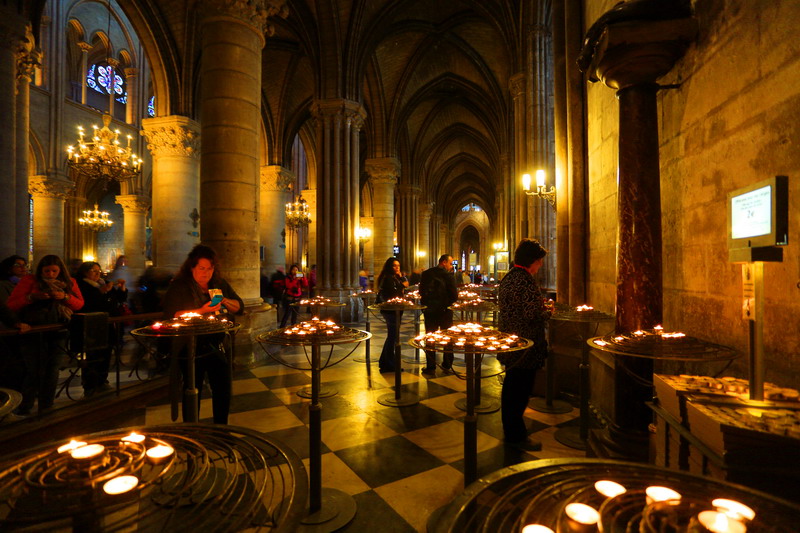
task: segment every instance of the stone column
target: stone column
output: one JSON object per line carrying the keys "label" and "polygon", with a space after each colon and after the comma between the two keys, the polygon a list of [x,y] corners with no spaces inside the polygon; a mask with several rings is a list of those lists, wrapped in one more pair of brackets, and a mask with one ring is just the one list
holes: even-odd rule
{"label": "stone column", "polygon": [[64,260],[69,261],[73,259],[81,259],[88,254],[94,255],[96,243],[96,235],[80,226],[78,220],[82,215],[82,211],[87,208],[87,203],[86,198],[78,196],[69,196],[66,200],[64,210]]}
{"label": "stone column", "polygon": [[512,96],[513,114],[513,163],[510,169],[510,182],[513,202],[516,207],[517,216],[514,220],[515,233],[520,239],[529,236],[528,213],[529,197],[521,191],[521,177],[525,172],[533,174],[528,167],[526,129],[526,103],[525,92],[526,82],[524,73],[517,73],[509,79],[509,88]]}
{"label": "stone column", "polygon": [[402,270],[410,273],[417,263],[417,259],[416,254],[419,248],[417,231],[418,225],[418,212],[419,198],[421,194],[421,188],[417,186],[404,184],[399,186],[398,243],[400,247],[400,261]]}
{"label": "stone column", "polygon": [[304,189],[301,194],[308,204],[311,221],[309,225],[306,229],[306,233],[308,252],[308,265],[309,271],[312,266],[317,264],[317,208],[317,189]]}
{"label": "stone column", "polygon": [[[113,89],[109,94],[108,107],[108,113],[113,119],[115,116],[115,112],[116,93]],[[120,63],[117,59],[110,57],[107,58],[108,64],[112,69],[115,74]]]}
{"label": "stone column", "polygon": [[28,190],[30,130],[30,85],[36,65],[40,63],[41,52],[28,49],[33,47],[33,37],[28,27],[28,47],[23,47],[18,57],[16,115],[15,127],[16,131],[15,151],[16,155],[15,165],[16,181],[15,197],[16,231],[16,253],[25,255],[29,245],[30,229],[30,210]]}
{"label": "stone column", "polygon": [[[619,103],[619,146],[616,333],[622,333],[649,328],[662,323],[662,255],[657,90],[656,80],[671,70],[695,35],[697,26],[692,18],[661,21],[613,23],[606,26],[588,67],[590,79],[599,80],[616,90]],[[652,380],[653,363],[650,359],[622,356],[615,359],[615,410],[613,423],[599,445],[626,458],[646,460],[647,426],[653,415],[644,403],[652,398],[652,387],[642,384]]]}
{"label": "stone column", "polygon": [[147,140],[147,146],[153,159],[152,198],[152,246],[155,265],[173,272],[182,264],[191,248],[199,241],[199,229],[197,223],[197,209],[199,201],[199,151],[200,147],[199,126],[195,121],[183,116],[173,115],[142,120],[142,134]]}
{"label": "stone column", "polygon": [[[441,223],[438,228],[440,243],[442,250],[442,254],[447,253],[453,256],[460,261],[460,257],[455,256],[456,251],[451,238],[450,233],[449,225],[446,223]],[[463,264],[462,266],[461,263],[459,268],[463,268]]]}
{"label": "stone column", "polygon": [[444,249],[440,239],[439,228],[442,221],[442,215],[435,213],[431,216],[430,228],[432,229],[430,236],[430,247],[432,256],[431,263],[437,260],[439,256],[445,253],[452,253]]}
{"label": "stone column", "polygon": [[125,119],[126,123],[134,125],[137,121],[138,118],[137,109],[139,99],[138,88],[138,69],[130,67],[124,69],[125,78],[125,82],[127,89],[126,118]]}
{"label": "stone column", "polygon": [[363,268],[371,274],[375,274],[374,268],[375,268],[375,217],[361,217],[361,227],[369,229],[371,235],[369,239],[362,243],[358,243],[362,250],[363,264]]}
{"label": "stone column", "polygon": [[75,186],[73,182],[65,180],[55,180],[41,175],[29,177],[29,191],[33,198],[34,220],[34,234],[33,239],[34,251],[33,256],[34,262],[49,254],[55,254],[64,258],[64,202],[70,195]]}
{"label": "stone column", "polygon": [[201,15],[202,49],[200,68],[200,119],[203,147],[201,158],[201,222],[203,242],[211,246],[219,253],[226,277],[248,306],[259,303],[259,234],[257,205],[260,174],[259,149],[259,128],[261,117],[261,51],[263,47],[266,18],[263,1],[235,2],[213,0],[207,2]]}
{"label": "stone column", "polygon": [[369,176],[369,182],[372,187],[373,215],[373,228],[372,239],[374,255],[373,263],[370,267],[372,273],[377,276],[386,260],[394,255],[393,250],[394,218],[394,193],[400,171],[400,163],[395,157],[368,159],[365,166]]}
{"label": "stone column", "polygon": [[78,45],[81,50],[81,67],[79,80],[81,84],[81,103],[86,106],[87,102],[87,90],[88,88],[86,80],[88,72],[88,57],[89,53],[93,47],[89,42],[79,42]]}
{"label": "stone column", "polygon": [[260,167],[260,189],[259,228],[260,242],[264,252],[264,257],[260,267],[270,276],[278,267],[286,265],[286,244],[284,236],[288,236],[286,230],[285,206],[290,184],[294,183],[295,177],[291,171],[279,165],[270,165]]}
{"label": "stone column", "polygon": [[433,209],[433,204],[429,202],[421,202],[418,207],[419,218],[418,229],[418,244],[419,250],[426,253],[425,257],[419,258],[416,263],[417,268],[427,269],[430,265],[435,264],[438,257],[434,257],[435,251],[431,245],[430,230],[431,217]]}
{"label": "stone column", "polygon": [[11,13],[9,8],[2,8],[0,12],[0,117],[3,117],[4,125],[0,130],[0,188],[3,192],[0,196],[0,226],[3,230],[0,234],[0,257],[6,257],[12,254],[24,252],[24,250],[17,250],[17,218],[16,205],[17,201],[16,186],[17,177],[15,172],[16,154],[15,149],[17,132],[15,128],[17,76],[17,53],[25,35],[25,27],[15,13]]}
{"label": "stone column", "polygon": [[317,123],[317,161],[321,163],[318,170],[317,229],[318,285],[321,291],[325,291],[332,296],[345,295],[358,286],[358,244],[355,234],[356,226],[360,223],[359,210],[360,193],[359,184],[359,132],[365,117],[365,111],[359,103],[342,99],[318,100],[311,109]]}
{"label": "stone column", "polygon": [[553,0],[552,15],[554,71],[553,82],[554,110],[555,181],[558,194],[556,200],[556,216],[557,236],[556,240],[557,272],[557,298],[560,303],[569,303],[570,264],[569,259],[569,199],[571,195],[566,177],[567,157],[567,136],[566,132],[567,120],[566,76],[567,72],[566,59],[565,24],[565,0]]}
{"label": "stone column", "polygon": [[145,269],[146,251],[145,220],[150,204],[148,197],[137,195],[116,195],[116,203],[122,206],[124,217],[124,253],[128,261],[128,268],[136,279],[143,274]]}

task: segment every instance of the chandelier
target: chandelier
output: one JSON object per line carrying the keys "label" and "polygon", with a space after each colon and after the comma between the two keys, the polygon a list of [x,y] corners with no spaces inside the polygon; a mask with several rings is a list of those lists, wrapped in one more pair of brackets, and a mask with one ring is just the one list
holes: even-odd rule
{"label": "chandelier", "polygon": [[81,226],[92,231],[99,232],[105,231],[110,228],[113,223],[113,221],[109,219],[109,212],[100,212],[96,203],[93,211],[89,210],[83,210],[83,216],[78,221]]}
{"label": "chandelier", "polygon": [[311,219],[309,207],[305,199],[301,197],[294,201],[287,203],[285,207],[286,221],[287,226],[292,227],[305,227],[310,223]]}
{"label": "chandelier", "polygon": [[137,177],[141,171],[142,159],[133,153],[130,145],[132,136],[128,134],[128,143],[126,147],[122,147],[118,138],[120,134],[119,130],[112,131],[109,127],[112,117],[108,114],[103,114],[103,127],[99,128],[93,124],[94,131],[90,140],[86,140],[83,126],[78,127],[79,137],[77,148],[73,146],[68,146],[68,165],[79,173],[93,179],[124,181]]}

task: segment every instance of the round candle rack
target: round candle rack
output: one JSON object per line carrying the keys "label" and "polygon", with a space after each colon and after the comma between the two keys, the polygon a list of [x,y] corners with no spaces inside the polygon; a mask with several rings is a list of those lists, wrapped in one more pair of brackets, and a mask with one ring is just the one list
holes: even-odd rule
{"label": "round candle rack", "polygon": [[[523,463],[499,470],[470,485],[445,508],[429,531],[433,533],[480,532],[522,532],[525,525],[540,524],[557,533],[573,531],[594,531],[655,533],[661,531],[684,533],[698,531],[696,520],[699,512],[716,509],[712,501],[719,498],[742,503],[755,511],[755,518],[746,524],[747,533],[795,531],[800,517],[800,506],[745,487],[694,475],[643,464],[599,459],[551,459]],[[577,503],[590,506],[599,513],[598,522],[585,529],[570,521],[565,512],[567,505]],[[666,487],[680,493],[680,500],[658,501],[648,500],[645,490],[655,486]],[[598,491],[594,484],[604,480],[614,481],[627,491],[615,497],[606,497]]]}
{"label": "round candle rack", "polygon": [[[296,531],[307,495],[308,487],[304,468],[298,455],[286,446],[250,429],[224,425],[183,424],[175,425],[131,428],[75,437],[76,444],[53,443],[0,460],[0,530],[73,531],[259,531],[285,532]],[[87,458],[75,459],[89,454],[78,454],[82,448],[101,450]],[[146,452],[158,446],[166,452],[159,458]]]}
{"label": "round candle rack", "polygon": [[659,329],[651,329],[622,334],[613,334],[592,338],[587,340],[589,347],[617,355],[664,360],[687,361],[700,361],[707,362],[732,360],[741,355],[732,348],[709,342],[679,333],[665,332]]}

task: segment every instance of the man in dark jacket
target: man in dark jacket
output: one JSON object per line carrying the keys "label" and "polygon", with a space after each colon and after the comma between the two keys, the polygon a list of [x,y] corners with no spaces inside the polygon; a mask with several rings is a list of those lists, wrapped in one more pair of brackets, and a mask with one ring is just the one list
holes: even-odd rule
{"label": "man in dark jacket", "polygon": [[[439,329],[444,330],[453,325],[453,311],[447,308],[458,300],[458,291],[452,273],[452,259],[450,255],[444,254],[439,258],[438,265],[424,271],[421,276],[420,287],[421,303],[427,307],[423,312],[426,332],[432,332]],[[431,374],[435,373],[436,364],[435,351],[426,351],[427,364],[422,373]],[[445,371],[451,371],[453,360],[453,352],[445,352],[443,356],[442,367]]]}

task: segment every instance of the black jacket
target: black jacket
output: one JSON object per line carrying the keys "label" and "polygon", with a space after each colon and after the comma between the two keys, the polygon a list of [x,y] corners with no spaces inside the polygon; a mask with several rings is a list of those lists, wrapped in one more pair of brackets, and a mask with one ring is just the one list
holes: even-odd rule
{"label": "black jacket", "polygon": [[453,276],[443,268],[437,266],[426,270],[422,273],[419,290],[421,297],[421,303],[427,307],[426,312],[444,312],[450,306],[458,300],[458,291]]}

